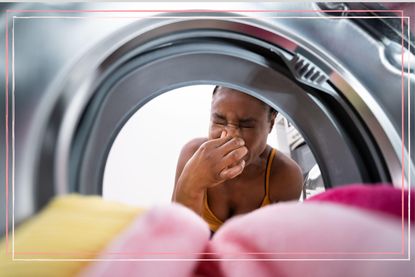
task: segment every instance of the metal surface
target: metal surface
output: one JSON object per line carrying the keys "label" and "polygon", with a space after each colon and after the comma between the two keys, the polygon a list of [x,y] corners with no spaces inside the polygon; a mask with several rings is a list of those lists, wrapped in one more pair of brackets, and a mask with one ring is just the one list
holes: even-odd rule
{"label": "metal surface", "polygon": [[[326,188],[356,182],[389,182],[398,187],[413,180],[413,175],[402,175],[402,160],[413,170],[413,158],[406,153],[409,145],[407,118],[414,117],[413,108],[408,115],[407,101],[401,102],[407,91],[402,91],[402,84],[413,87],[414,81],[397,57],[397,47],[389,48],[352,21],[317,12],[304,13],[299,11],[318,9],[313,3],[244,3],[232,12],[191,12],[171,13],[153,10],[167,8],[156,4],[97,4],[76,4],[65,9],[153,9],[147,13],[68,13],[48,12],[36,12],[36,18],[27,18],[31,13],[14,12],[8,14],[8,107],[2,102],[2,115],[8,115],[8,177],[9,195],[15,194],[15,214],[17,222],[30,215],[55,195],[76,191],[84,193],[100,193],[104,166],[112,141],[131,114],[152,98],[171,89],[192,84],[222,84],[242,90],[263,100],[276,108],[294,123],[309,145],[319,165]],[[207,10],[212,9],[210,3],[199,3],[193,8]],[[229,10],[229,4],[214,3],[217,10]],[[246,11],[271,9],[281,11],[256,13]],[[33,4],[28,8],[47,9],[45,5]],[[4,119],[0,127],[6,131]],[[6,147],[2,144],[2,153],[6,154]],[[5,131],[0,139],[5,142]]]}

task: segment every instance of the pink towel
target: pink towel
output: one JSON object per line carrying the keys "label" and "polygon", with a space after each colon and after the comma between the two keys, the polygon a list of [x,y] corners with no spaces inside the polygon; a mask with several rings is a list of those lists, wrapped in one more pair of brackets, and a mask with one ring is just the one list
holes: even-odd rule
{"label": "pink towel", "polygon": [[[306,200],[306,202],[312,202],[316,201],[329,202],[356,207],[375,212],[379,212],[388,215],[401,219],[403,218],[406,223],[408,220],[408,196],[411,200],[411,207],[414,208],[415,190],[411,190],[409,195],[407,190],[398,189],[386,184],[379,184],[369,185],[356,184],[352,185],[349,185],[328,190],[324,193],[318,194]],[[415,217],[415,212],[410,213],[410,220],[413,224]]]}
{"label": "pink towel", "polygon": [[[210,233],[207,224],[203,221],[192,211],[178,204],[173,204],[169,206],[154,208],[144,215],[138,218],[129,228],[113,241],[98,259],[112,259],[112,261],[107,261],[95,262],[83,272],[82,276],[88,277],[95,276],[159,276],[180,277],[191,276],[196,269],[197,263],[193,260],[201,257],[209,241]],[[121,261],[124,259],[145,259],[141,261]]]}
{"label": "pink towel", "polygon": [[[218,254],[221,259],[247,259],[243,261],[223,261],[219,264],[224,276],[346,276],[413,276],[414,270],[414,262],[400,262],[376,261],[376,259],[406,259],[408,255],[408,225],[402,226],[398,220],[361,210],[331,203],[282,203],[262,208],[247,215],[234,218],[228,221],[224,227],[218,230],[211,242],[212,250]],[[366,261],[353,261],[353,259],[366,259]],[[412,239],[415,234],[412,230]]]}
{"label": "pink towel", "polygon": [[[302,204],[296,203],[281,203],[263,208],[246,215],[235,218],[227,222],[217,233],[211,242],[212,251],[219,253],[222,259],[239,258],[258,259],[254,261],[222,261],[219,268],[224,276],[304,276],[412,276],[415,272],[415,265],[413,261],[387,261],[387,259],[408,259],[408,233],[410,232],[412,246],[414,241],[414,231],[408,231],[408,198],[409,196],[412,210],[409,225],[414,223],[415,191],[404,191],[385,185],[370,186],[366,185],[349,185],[343,187],[332,189],[311,198]],[[309,259],[326,259],[321,261]],[[405,215],[402,219],[402,208]],[[280,259],[272,261],[265,259]]]}

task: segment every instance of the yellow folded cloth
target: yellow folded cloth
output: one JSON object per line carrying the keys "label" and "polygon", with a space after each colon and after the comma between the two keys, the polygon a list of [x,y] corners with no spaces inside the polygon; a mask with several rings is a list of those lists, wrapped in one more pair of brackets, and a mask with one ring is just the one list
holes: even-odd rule
{"label": "yellow folded cloth", "polygon": [[75,276],[89,261],[82,260],[94,258],[125,228],[139,215],[143,213],[144,209],[102,199],[101,197],[95,196],[67,195],[54,199],[37,215],[27,221],[15,230],[14,245],[14,261],[12,257],[12,234],[9,232],[9,253],[6,253],[6,242],[4,238],[0,244],[0,276]]}

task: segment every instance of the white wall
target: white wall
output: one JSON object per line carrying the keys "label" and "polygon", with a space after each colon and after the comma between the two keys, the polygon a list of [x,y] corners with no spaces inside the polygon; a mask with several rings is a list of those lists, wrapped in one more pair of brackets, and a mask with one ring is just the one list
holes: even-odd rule
{"label": "white wall", "polygon": [[[211,97],[214,86],[201,85],[181,88],[166,93],[152,100],[135,113],[129,120],[118,135],[110,151],[104,174],[103,197],[107,199],[115,200],[144,207],[148,207],[152,205],[170,202],[174,183],[176,164],[182,146],[191,139],[197,137],[206,137],[208,133]],[[267,140],[270,145],[278,149],[275,128]]]}

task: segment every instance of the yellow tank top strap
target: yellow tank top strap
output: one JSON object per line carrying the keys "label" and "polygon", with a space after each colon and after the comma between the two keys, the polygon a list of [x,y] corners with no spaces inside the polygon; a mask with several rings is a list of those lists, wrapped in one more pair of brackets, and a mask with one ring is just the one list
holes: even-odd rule
{"label": "yellow tank top strap", "polygon": [[273,160],[277,152],[275,148],[272,148],[269,157],[267,161],[266,175],[265,182],[265,196],[263,201],[261,205],[261,207],[267,205],[271,203],[270,199],[269,198],[269,181],[271,173],[271,169]]}
{"label": "yellow tank top strap", "polygon": [[223,223],[221,220],[216,217],[209,207],[208,201],[207,198],[207,191],[206,189],[204,196],[202,212],[202,216],[204,219],[208,224],[210,228],[213,232],[216,232]]}

